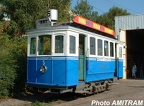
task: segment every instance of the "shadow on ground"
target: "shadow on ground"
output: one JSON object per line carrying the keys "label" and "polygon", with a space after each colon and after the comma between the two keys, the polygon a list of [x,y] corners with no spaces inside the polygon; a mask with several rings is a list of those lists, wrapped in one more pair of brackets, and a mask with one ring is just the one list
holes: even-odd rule
{"label": "shadow on ground", "polygon": [[78,99],[79,98],[83,98],[89,96],[89,95],[86,96],[81,94],[71,93],[56,94],[46,93],[32,93],[29,92],[25,93],[22,95],[14,98],[16,99],[29,102],[33,103],[38,102],[50,103],[51,102],[61,101],[66,102]]}

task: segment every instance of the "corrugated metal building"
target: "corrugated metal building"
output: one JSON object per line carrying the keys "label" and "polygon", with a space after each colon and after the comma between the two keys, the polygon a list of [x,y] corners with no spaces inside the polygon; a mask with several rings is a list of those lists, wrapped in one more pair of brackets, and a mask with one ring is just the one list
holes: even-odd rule
{"label": "corrugated metal building", "polygon": [[126,30],[137,29],[144,29],[144,14],[138,14],[140,15],[135,15],[121,16],[116,16],[115,19],[115,30],[117,36],[119,34],[119,30],[122,29]]}
{"label": "corrugated metal building", "polygon": [[136,73],[136,76],[140,78],[141,77],[139,68],[140,64],[143,64],[144,67],[144,14],[140,14],[138,15],[133,15],[123,16],[119,16],[115,17],[115,32],[119,40],[120,40],[124,43],[123,54],[124,63],[123,64],[123,74],[124,72],[123,78],[125,79],[133,76],[131,72],[133,63],[136,63],[138,69]]}

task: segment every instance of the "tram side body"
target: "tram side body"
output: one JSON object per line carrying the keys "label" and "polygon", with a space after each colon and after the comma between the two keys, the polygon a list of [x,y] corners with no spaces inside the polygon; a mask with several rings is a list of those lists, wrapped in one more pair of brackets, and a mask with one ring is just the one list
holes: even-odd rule
{"label": "tram side body", "polygon": [[[117,62],[117,66],[116,67],[116,62],[115,57],[111,58],[102,56],[102,57],[93,56],[89,56],[89,52],[88,55],[86,52],[84,62],[85,67],[81,66],[85,69],[82,73],[79,71],[80,67],[80,59],[79,54],[77,49],[76,51],[77,55],[71,56],[73,55],[61,55],[63,56],[57,55],[50,55],[44,56],[34,55],[32,56],[28,55],[27,60],[27,84],[30,86],[38,88],[45,88],[49,90],[52,92],[58,91],[58,92],[71,89],[76,89],[76,87],[82,84],[84,85],[98,82],[105,81],[113,80],[115,71],[117,67],[117,74],[119,78],[122,78],[122,68],[123,60]],[[68,27],[60,28],[62,30],[59,30],[59,27],[50,29],[50,31],[53,31],[53,33],[61,33],[69,31],[69,32],[73,31],[77,33],[81,32],[86,33],[93,35],[97,38],[97,36],[93,33],[77,29],[77,28]],[[31,33],[40,33],[40,35],[42,35],[46,33],[49,33],[49,29],[44,30],[42,29],[39,30],[35,29],[34,31],[30,31],[29,34],[31,38]],[[70,41],[65,40],[64,41],[64,45],[68,43]],[[69,37],[68,35],[63,35],[64,39],[65,39],[66,36]],[[103,36],[99,35],[98,37],[99,39]],[[29,50],[30,45],[30,41],[28,47]],[[42,72],[42,67],[44,71],[46,72]],[[104,37],[105,40],[108,37]],[[108,38],[109,40],[110,42],[111,38]],[[76,45],[76,48],[78,48],[78,45]],[[116,41],[111,40],[114,42]],[[38,37],[39,36],[35,37],[38,38]],[[88,36],[85,37],[88,38]],[[81,79],[82,76],[82,81]]]}

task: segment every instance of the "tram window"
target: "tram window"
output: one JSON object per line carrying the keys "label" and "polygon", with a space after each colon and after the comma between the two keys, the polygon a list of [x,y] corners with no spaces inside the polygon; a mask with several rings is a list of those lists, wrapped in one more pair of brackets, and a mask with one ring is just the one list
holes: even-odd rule
{"label": "tram window", "polygon": [[108,55],[109,51],[108,41],[104,41],[104,56],[108,56],[109,54]]}
{"label": "tram window", "polygon": [[103,52],[103,48],[102,50],[103,44],[101,39],[98,39],[97,43],[98,41],[98,43],[97,47],[98,45],[97,49],[98,47],[97,54],[100,56],[102,56]]}
{"label": "tram window", "polygon": [[38,45],[39,49],[38,47],[39,52],[38,50],[39,55],[50,55],[51,53],[51,35],[43,35],[39,36],[39,43]]}
{"label": "tram window", "polygon": [[95,55],[95,38],[94,37],[90,37],[90,53],[91,55]]}
{"label": "tram window", "polygon": [[36,38],[31,38],[30,43],[30,54],[35,54],[36,52]]}
{"label": "tram window", "polygon": [[70,45],[69,49],[70,47],[70,52],[71,54],[75,54],[76,52],[76,41],[75,37],[70,35]]}
{"label": "tram window", "polygon": [[119,47],[119,58],[122,58],[122,47]]}
{"label": "tram window", "polygon": [[110,43],[110,56],[113,57],[114,57],[114,45],[111,41]]}
{"label": "tram window", "polygon": [[55,36],[55,53],[63,53],[63,36],[61,35],[57,35],[59,36]]}

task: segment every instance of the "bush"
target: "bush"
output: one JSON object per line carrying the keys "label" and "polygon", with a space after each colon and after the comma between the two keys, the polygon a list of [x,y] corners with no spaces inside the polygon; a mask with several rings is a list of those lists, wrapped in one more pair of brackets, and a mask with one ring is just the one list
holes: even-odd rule
{"label": "bush", "polygon": [[31,105],[34,106],[46,106],[48,105],[42,102],[37,102],[36,100],[36,102]]}
{"label": "bush", "polygon": [[10,37],[5,34],[0,33],[0,51],[1,49],[0,54],[0,96],[7,96],[13,93],[9,91],[12,91],[14,87],[14,82],[16,75],[16,64],[15,64],[16,62],[12,55],[10,51],[11,51],[12,43],[9,39],[9,38]]}
{"label": "bush", "polygon": [[23,91],[24,91],[26,79],[26,74],[27,52],[27,38],[21,38],[23,37],[15,38],[10,38],[7,34],[1,33],[0,34],[0,67],[0,96],[7,96],[15,94],[20,93]]}
{"label": "bush", "polygon": [[15,58],[16,64],[16,71],[17,77],[16,75],[14,89],[16,93],[21,92],[25,90],[26,77],[27,59],[27,38],[19,37],[21,38],[17,38],[13,39],[14,43],[14,46],[12,50],[11,50],[14,60]]}

